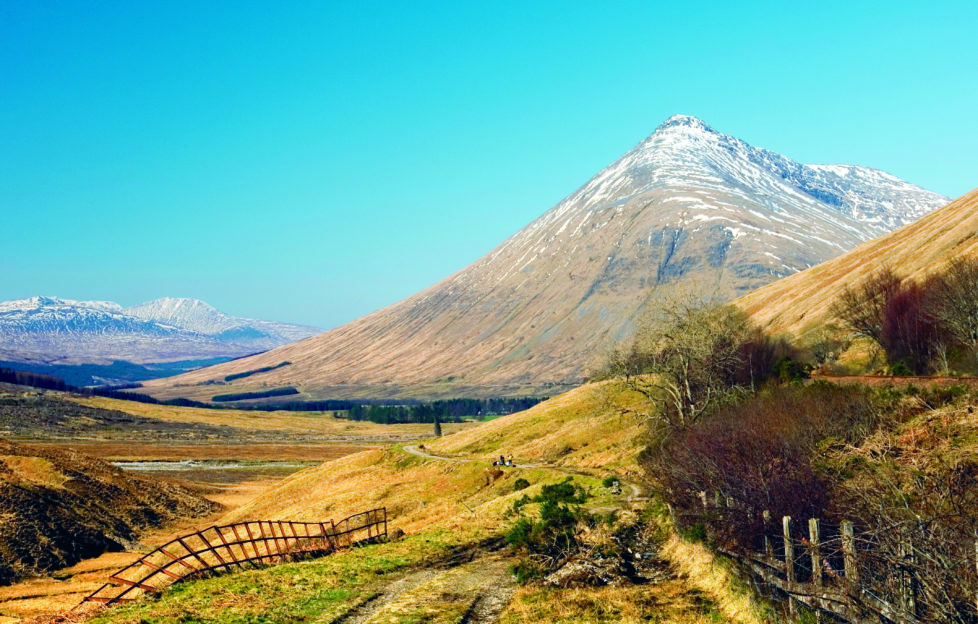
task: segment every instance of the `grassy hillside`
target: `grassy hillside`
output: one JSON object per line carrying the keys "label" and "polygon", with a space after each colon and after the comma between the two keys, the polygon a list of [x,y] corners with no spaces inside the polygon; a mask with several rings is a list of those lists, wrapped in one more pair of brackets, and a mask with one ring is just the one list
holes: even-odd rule
{"label": "grassy hillside", "polygon": [[852,285],[867,277],[885,264],[902,276],[914,278],[931,273],[955,256],[978,254],[978,188],[915,222],[884,236],[866,243],[836,258],[758,289],[733,302],[770,333],[787,332],[798,335],[819,330],[829,319],[829,309],[846,285]]}
{"label": "grassy hillside", "polygon": [[[623,474],[636,472],[635,458],[642,446],[643,426],[632,416],[623,416],[616,412],[618,403],[608,398],[605,385],[592,383],[523,411],[425,443],[427,452],[452,459],[444,461],[411,455],[399,447],[356,454],[295,474],[267,496],[235,511],[229,519],[280,517],[307,519],[344,516],[369,507],[386,505],[397,526],[411,533],[438,522],[452,527],[476,519],[498,527],[498,512],[516,496],[511,484],[520,477],[535,483],[561,478],[560,467],[593,473],[592,486],[612,469]],[[499,454],[513,455],[517,468],[504,470],[504,476],[486,488],[483,472]]]}
{"label": "grassy hillside", "polygon": [[[518,561],[501,540],[514,521],[513,503],[524,496],[536,497],[545,485],[558,483],[570,476],[590,494],[584,507],[602,517],[610,513],[618,518],[614,524],[597,523],[585,532],[587,543],[611,545],[613,533],[648,522],[625,496],[613,493],[601,483],[607,474],[636,474],[635,458],[642,445],[643,427],[634,416],[620,415],[621,401],[604,385],[588,385],[527,410],[436,440],[426,440],[423,451],[411,446],[364,451],[297,473],[263,496],[230,513],[224,520],[252,518],[335,519],[376,506],[387,506],[392,528],[407,532],[403,540],[363,548],[322,559],[227,575],[174,588],[160,599],[103,613],[98,622],[163,622],[192,620],[206,622],[335,622],[422,622],[499,621],[511,624],[534,622],[655,622],[758,622],[744,593],[731,593],[732,579],[720,568],[710,573],[703,559],[682,543],[660,545],[657,537],[643,547],[651,564],[665,566],[652,585],[559,589],[536,585],[517,587],[510,568]],[[487,486],[485,473],[491,456],[512,454],[517,465]],[[538,506],[530,503],[523,512],[534,518]],[[675,567],[653,554],[661,548]],[[524,478],[530,485],[517,492],[515,484]],[[493,613],[492,619],[479,619],[478,613]]]}
{"label": "grassy hillside", "polygon": [[532,463],[547,462],[557,466],[619,470],[630,473],[635,467],[635,458],[643,446],[644,424],[629,408],[636,407],[633,399],[620,395],[614,385],[606,383],[585,385],[519,413],[492,421],[477,428],[444,437],[429,446],[438,453],[491,460],[500,455],[512,455],[519,460]]}
{"label": "grassy hillside", "polygon": [[182,517],[200,517],[220,508],[187,488],[149,478],[134,476],[99,460],[76,453],[30,447],[0,440],[0,586],[27,575],[49,573],[110,550],[120,550],[147,529],[164,525]]}

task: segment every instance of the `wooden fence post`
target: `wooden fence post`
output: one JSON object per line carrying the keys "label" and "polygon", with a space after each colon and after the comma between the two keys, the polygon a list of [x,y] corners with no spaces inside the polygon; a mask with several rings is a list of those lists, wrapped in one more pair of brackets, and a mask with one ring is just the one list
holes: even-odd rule
{"label": "wooden fence post", "polygon": [[764,510],[762,513],[764,536],[764,548],[765,556],[769,562],[774,562],[773,548],[770,537],[770,527],[771,515],[769,510]]}
{"label": "wooden fence post", "polygon": [[843,521],[841,524],[842,547],[844,559],[844,571],[845,579],[851,592],[855,592],[858,586],[859,582],[856,558],[856,552],[853,523],[849,521]]}
{"label": "wooden fence post", "polygon": [[902,605],[906,613],[912,618],[916,618],[917,614],[916,596],[917,592],[917,584],[915,576],[915,555],[912,541],[909,538],[900,544],[901,571],[900,575],[901,583],[901,597]]}
{"label": "wooden fence post", "polygon": [[796,582],[796,578],[794,564],[794,550],[791,535],[791,516],[783,516],[783,533],[785,556],[785,567],[786,575],[789,586],[793,586]]}
{"label": "wooden fence post", "polygon": [[819,521],[817,518],[809,518],[809,527],[810,552],[812,568],[812,580],[815,588],[820,590],[823,586],[823,571],[821,563],[820,546]]}

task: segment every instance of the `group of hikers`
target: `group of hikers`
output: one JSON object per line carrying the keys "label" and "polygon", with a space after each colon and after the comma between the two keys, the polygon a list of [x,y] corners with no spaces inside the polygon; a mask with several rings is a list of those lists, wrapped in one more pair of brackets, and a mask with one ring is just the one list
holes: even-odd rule
{"label": "group of hikers", "polygon": [[516,464],[513,463],[512,454],[507,458],[502,455],[500,455],[498,460],[494,460],[492,464],[494,466],[499,466],[512,467]]}

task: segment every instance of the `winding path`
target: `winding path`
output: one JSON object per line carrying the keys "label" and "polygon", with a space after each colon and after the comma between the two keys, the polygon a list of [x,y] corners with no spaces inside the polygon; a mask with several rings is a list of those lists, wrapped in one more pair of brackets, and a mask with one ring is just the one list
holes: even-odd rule
{"label": "winding path", "polygon": [[[484,463],[485,459],[451,457],[431,454],[415,445],[404,445],[403,450],[407,453],[424,458],[459,463]],[[553,465],[521,463],[514,466],[516,468],[536,468],[553,470],[562,474],[592,476],[582,470]],[[650,500],[643,492],[640,486],[632,482],[627,482],[618,477],[622,484],[630,488],[633,493],[625,498],[628,503],[643,502]]]}

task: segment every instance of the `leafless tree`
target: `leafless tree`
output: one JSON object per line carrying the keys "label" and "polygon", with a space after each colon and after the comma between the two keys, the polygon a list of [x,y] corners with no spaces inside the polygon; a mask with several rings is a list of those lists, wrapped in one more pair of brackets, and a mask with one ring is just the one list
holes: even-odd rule
{"label": "leafless tree", "polygon": [[934,312],[957,342],[972,349],[978,349],[978,257],[959,257],[950,261],[943,272],[934,278],[931,285],[934,295]]}
{"label": "leafless tree", "polygon": [[884,266],[855,286],[846,286],[841,294],[831,307],[831,313],[843,323],[854,334],[868,337],[881,345],[888,304],[900,290],[902,280],[888,267]]}
{"label": "leafless tree", "polygon": [[715,306],[688,299],[670,306],[662,312],[662,316],[639,333],[635,341],[628,349],[617,352],[610,367],[626,390],[640,394],[654,407],[650,416],[656,421],[672,429],[685,429],[697,421],[704,413],[751,381],[752,359],[762,357],[746,346],[759,334],[744,314],[731,306]]}

